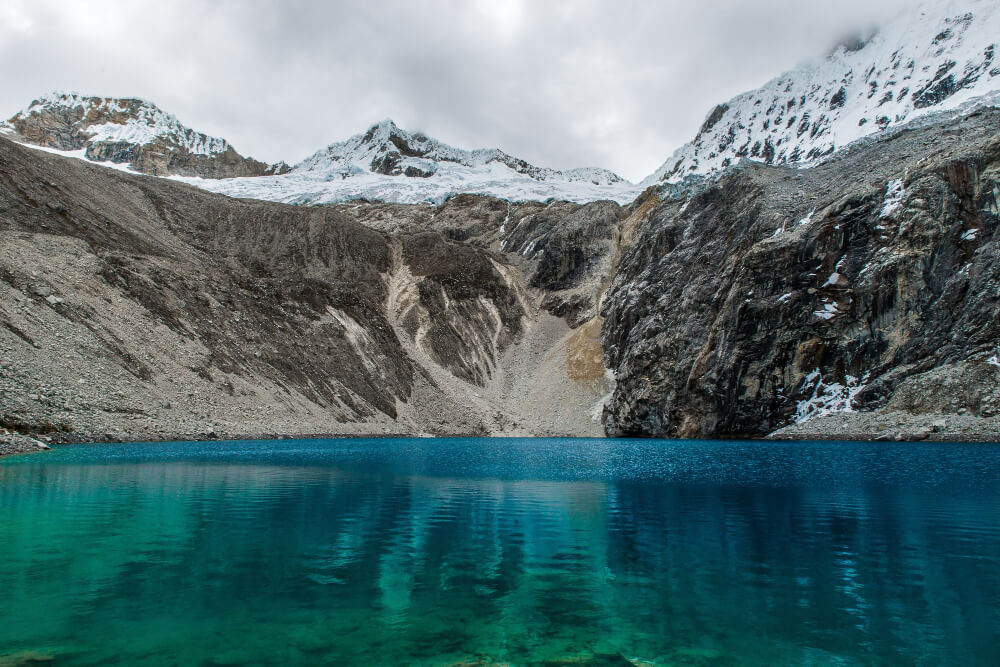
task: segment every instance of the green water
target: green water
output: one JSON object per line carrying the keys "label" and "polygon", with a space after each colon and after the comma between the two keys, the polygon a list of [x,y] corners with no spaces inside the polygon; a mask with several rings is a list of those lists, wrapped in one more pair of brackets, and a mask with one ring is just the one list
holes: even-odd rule
{"label": "green water", "polygon": [[1000,446],[948,444],[761,443],[575,440],[355,440],[64,446],[49,453],[0,459],[0,666],[42,658],[56,665],[222,665],[267,664],[426,665],[549,664],[766,665],[1000,665]]}

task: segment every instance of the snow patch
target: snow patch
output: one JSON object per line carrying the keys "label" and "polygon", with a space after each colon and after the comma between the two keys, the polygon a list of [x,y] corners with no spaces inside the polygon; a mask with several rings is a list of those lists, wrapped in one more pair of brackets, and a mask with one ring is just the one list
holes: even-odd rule
{"label": "snow patch", "polygon": [[887,184],[883,205],[877,218],[881,219],[890,218],[900,208],[905,190],[901,179],[894,179]]}
{"label": "snow patch", "polygon": [[842,314],[843,314],[837,303],[829,299],[825,299],[822,308],[819,310],[813,311],[812,315],[824,320],[830,320]]}
{"label": "snow patch", "polygon": [[511,202],[556,200],[583,203],[609,199],[623,205],[633,202],[643,189],[626,181],[601,186],[588,181],[538,180],[499,164],[472,167],[442,161],[434,174],[426,178],[379,174],[358,169],[340,172],[329,172],[294,169],[284,175],[219,179],[171,176],[176,180],[204,189],[233,197],[257,199],[303,205],[324,204],[358,200],[365,200],[412,204],[418,203],[439,204],[458,194],[472,194],[497,197]]}
{"label": "snow patch", "polygon": [[862,380],[850,375],[845,375],[845,384],[833,382],[824,382],[821,372],[817,369],[810,373],[802,383],[802,390],[812,385],[812,392],[809,398],[797,402],[795,414],[793,418],[794,423],[801,424],[813,418],[836,414],[852,413],[856,412],[854,401],[856,396],[866,387]]}
{"label": "snow patch", "polygon": [[20,145],[33,150],[81,160],[93,165],[124,172],[139,175],[143,175],[142,173],[131,169],[128,164],[122,163],[90,161],[86,157],[86,149],[82,149],[70,151],[59,150],[54,148],[25,143],[18,143]]}

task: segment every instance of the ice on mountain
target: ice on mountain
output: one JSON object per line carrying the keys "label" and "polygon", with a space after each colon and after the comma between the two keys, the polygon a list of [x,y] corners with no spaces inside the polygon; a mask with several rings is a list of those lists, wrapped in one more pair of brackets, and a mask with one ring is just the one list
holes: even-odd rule
{"label": "ice on mountain", "polygon": [[905,192],[903,183],[901,179],[895,179],[888,182],[883,204],[878,216],[880,219],[889,218],[900,208],[904,193]]}
{"label": "ice on mountain", "polygon": [[482,194],[515,201],[545,201],[553,199],[582,203],[605,199],[625,204],[631,202],[642,189],[605,169],[582,168],[563,171],[535,166],[496,149],[458,149],[422,134],[406,132],[390,120],[385,120],[344,141],[334,143],[308,157],[286,174],[275,176],[225,179],[177,178],[187,183],[235,197],[253,198],[300,204],[322,204],[364,199],[401,203],[440,203],[457,194]]}
{"label": "ice on mountain", "polygon": [[812,164],[867,135],[907,123],[926,114],[967,109],[970,105],[998,103],[998,82],[992,72],[996,69],[997,43],[1000,38],[1000,12],[995,0],[951,0],[944,2],[926,2],[856,44],[842,45],[824,58],[810,61],[772,80],[759,89],[742,94],[712,110],[694,141],[678,149],[657,171],[641,183],[648,186],[661,181],[678,182],[690,175],[715,173],[742,159],[801,165]]}

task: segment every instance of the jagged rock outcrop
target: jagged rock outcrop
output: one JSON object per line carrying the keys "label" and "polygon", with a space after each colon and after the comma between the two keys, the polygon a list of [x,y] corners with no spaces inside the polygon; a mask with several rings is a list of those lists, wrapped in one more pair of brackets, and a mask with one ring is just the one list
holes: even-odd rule
{"label": "jagged rock outcrop", "polygon": [[64,151],[83,151],[86,158],[93,161],[128,165],[132,170],[147,174],[161,176],[171,175],[214,179],[279,174],[289,170],[284,163],[270,165],[241,155],[223,139],[208,136],[185,127],[173,116],[164,112],[150,102],[133,98],[102,98],[63,93],[52,93],[35,100],[26,108],[13,116],[0,127],[11,137],[23,142]]}
{"label": "jagged rock outcrop", "polygon": [[[763,436],[780,427],[809,418],[882,408],[916,413],[934,411],[992,417],[1000,407],[1000,368],[996,361],[1000,329],[1000,110],[991,108],[935,125],[912,126],[873,142],[860,142],[814,168],[798,169],[747,163],[699,184],[650,192],[623,213],[621,262],[602,305],[604,348],[618,386],[604,414],[609,434],[697,437]],[[979,390],[956,392],[953,387],[974,377]]]}
{"label": "jagged rock outcrop", "polygon": [[565,318],[574,328],[597,316],[597,300],[603,287],[610,281],[614,251],[614,236],[622,209],[613,202],[594,202],[581,207],[566,203],[554,203],[507,222],[501,234],[500,249],[519,255],[525,259],[526,278],[529,285],[547,292],[541,306],[555,316]]}

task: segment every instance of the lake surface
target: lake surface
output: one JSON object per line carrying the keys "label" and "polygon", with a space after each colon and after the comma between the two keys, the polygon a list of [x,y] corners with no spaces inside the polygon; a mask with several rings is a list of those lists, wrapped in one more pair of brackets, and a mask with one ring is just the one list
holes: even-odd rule
{"label": "lake surface", "polygon": [[757,665],[1000,665],[1000,446],[984,444],[696,442],[564,439],[359,439],[61,446],[49,453],[0,459],[0,666],[33,656],[58,664],[197,665],[292,664],[406,665],[570,664]]}

